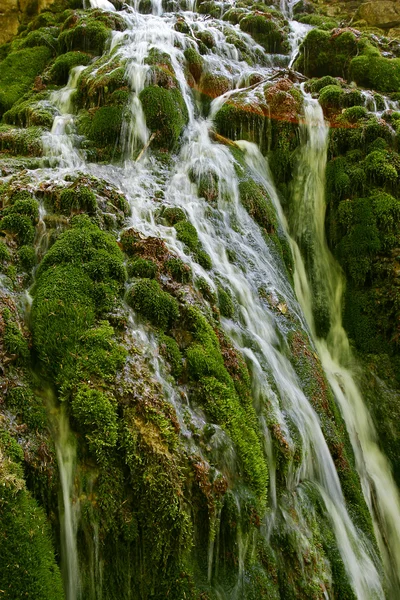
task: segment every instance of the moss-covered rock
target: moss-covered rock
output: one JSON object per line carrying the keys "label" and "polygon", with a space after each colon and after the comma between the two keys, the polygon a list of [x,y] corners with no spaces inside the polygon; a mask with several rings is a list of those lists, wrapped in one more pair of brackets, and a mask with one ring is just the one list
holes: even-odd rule
{"label": "moss-covered rock", "polygon": [[155,134],[154,144],[162,149],[174,149],[183,130],[188,121],[188,115],[186,106],[180,90],[176,88],[171,89],[167,89],[152,85],[147,87],[140,93],[139,98],[142,104],[147,126],[151,132]]}
{"label": "moss-covered rock", "polygon": [[289,52],[289,45],[287,37],[287,32],[282,21],[275,18],[272,12],[267,12],[263,13],[257,13],[245,15],[240,19],[239,24],[241,30],[252,35],[256,42],[260,44],[268,53],[285,54]]}
{"label": "moss-covered rock", "polygon": [[0,527],[0,577],[4,596],[19,599],[28,596],[40,600],[64,600],[60,571],[56,562],[49,525],[45,514],[27,490],[24,482],[22,465],[23,451],[17,443],[4,429],[0,429],[0,505],[2,516]]}
{"label": "moss-covered rock", "polygon": [[12,107],[15,102],[20,99],[23,94],[28,91],[33,84],[36,77],[41,74],[51,57],[51,52],[47,46],[40,46],[35,48],[27,48],[9,53],[5,59],[0,64],[0,116]]}

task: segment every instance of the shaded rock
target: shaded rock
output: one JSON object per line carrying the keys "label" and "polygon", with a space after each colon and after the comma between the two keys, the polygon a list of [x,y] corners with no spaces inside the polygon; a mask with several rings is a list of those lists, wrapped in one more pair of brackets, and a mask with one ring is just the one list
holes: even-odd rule
{"label": "shaded rock", "polygon": [[369,26],[388,29],[400,26],[400,2],[387,0],[373,0],[375,1],[365,2],[359,7],[358,12],[359,17],[367,22]]}

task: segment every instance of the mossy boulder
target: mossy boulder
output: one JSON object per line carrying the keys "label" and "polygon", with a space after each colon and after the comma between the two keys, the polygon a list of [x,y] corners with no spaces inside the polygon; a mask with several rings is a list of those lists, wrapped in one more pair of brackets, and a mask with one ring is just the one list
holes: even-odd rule
{"label": "mossy boulder", "polygon": [[332,33],[319,29],[313,29],[307,35],[300,48],[300,54],[295,64],[295,68],[309,77],[322,77],[328,75],[347,78],[351,60],[355,57],[358,52],[358,39],[354,32],[350,30],[336,30]]}
{"label": "mossy boulder", "polygon": [[56,561],[49,524],[44,511],[31,496],[25,485],[22,466],[23,450],[6,431],[0,429],[0,507],[2,516],[0,524],[0,577],[3,593],[7,596],[16,600],[29,597],[39,600],[63,600],[64,596],[60,571]]}
{"label": "mossy boulder", "polygon": [[188,114],[186,106],[180,90],[176,88],[168,89],[151,85],[142,90],[139,96],[146,119],[147,126],[151,132],[155,134],[153,145],[162,149],[174,149],[183,130],[188,121]]}
{"label": "mossy boulder", "polygon": [[57,57],[50,70],[49,76],[51,81],[58,85],[66,85],[71,69],[77,66],[86,65],[90,62],[92,56],[80,51],[71,51],[73,52],[68,52]]}
{"label": "mossy boulder", "polygon": [[245,32],[250,34],[255,40],[258,43],[264,48],[267,53],[276,54],[287,54],[289,51],[289,45],[287,35],[287,31],[283,22],[273,17],[273,12],[257,13],[249,14],[242,17],[239,22],[240,29]]}
{"label": "mossy boulder", "polygon": [[27,48],[9,53],[5,59],[0,62],[0,117],[16,103],[29,89],[33,84],[36,77],[41,74],[51,58],[51,52],[47,46],[40,46],[33,48]]}
{"label": "mossy boulder", "polygon": [[154,325],[164,331],[169,329],[174,321],[179,317],[179,309],[177,301],[169,294],[161,289],[160,285],[156,281],[147,279],[140,279],[129,292],[128,301],[131,306],[138,312],[145,317]]}

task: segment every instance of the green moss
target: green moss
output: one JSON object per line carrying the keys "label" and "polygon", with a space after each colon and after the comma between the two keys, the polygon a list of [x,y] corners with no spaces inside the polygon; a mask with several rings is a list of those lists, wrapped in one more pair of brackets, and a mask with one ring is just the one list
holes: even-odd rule
{"label": "green moss", "polygon": [[53,55],[57,52],[57,36],[59,32],[58,28],[52,27],[44,27],[30,32],[23,38],[19,40],[18,49],[26,48],[43,47],[43,46],[49,48]]}
{"label": "green moss", "polygon": [[179,138],[184,128],[188,121],[188,115],[186,106],[180,90],[176,88],[168,89],[151,85],[142,90],[139,96],[146,119],[146,123],[151,132],[155,134],[154,144],[162,149],[173,149],[176,145]]}
{"label": "green moss", "polygon": [[112,397],[101,391],[92,389],[86,385],[82,385],[74,396],[71,405],[73,416],[84,433],[90,450],[99,462],[107,458],[107,453],[116,446],[118,435],[116,404]]}
{"label": "green moss", "polygon": [[183,209],[179,207],[170,207],[168,206],[163,208],[160,215],[170,226],[174,225],[180,221],[185,221],[187,218],[185,213]]}
{"label": "green moss", "polygon": [[56,112],[54,108],[48,102],[46,93],[36,94],[25,95],[21,100],[16,102],[11,109],[4,113],[3,118],[4,123],[25,127],[43,127],[49,129],[51,128]]}
{"label": "green moss", "polygon": [[16,236],[17,240],[19,244],[30,244],[33,242],[35,235],[35,229],[30,218],[25,215],[21,215],[17,213],[9,213],[0,220],[0,230],[5,231]]}
{"label": "green moss", "polygon": [[287,34],[283,27],[270,17],[270,15],[250,14],[240,19],[239,25],[241,30],[252,35],[256,42],[260,44],[268,53],[286,54],[289,50],[289,45],[287,39]]}
{"label": "green moss", "polygon": [[36,255],[35,251],[33,247],[28,245],[24,245],[18,250],[18,255],[20,262],[23,267],[27,272],[31,271],[36,264]]}
{"label": "green moss", "polygon": [[128,303],[138,312],[147,319],[155,326],[159,328],[163,331],[167,330],[179,316],[179,310],[177,301],[168,293],[163,291],[158,283],[154,280],[142,279],[136,283],[130,291],[128,297]]}
{"label": "green moss", "polygon": [[308,24],[318,28],[318,29],[325,30],[329,31],[337,27],[338,25],[337,21],[331,18],[327,17],[323,15],[315,14],[307,14],[303,15],[300,15],[298,19],[300,23]]}
{"label": "green moss", "polygon": [[249,178],[239,183],[239,188],[240,198],[243,205],[248,212],[260,226],[264,228],[269,233],[273,233],[276,229],[278,224],[275,211],[265,190],[253,180]]}
{"label": "green moss", "polygon": [[82,65],[86,65],[90,62],[91,58],[89,55],[79,51],[75,51],[71,52],[68,52],[58,57],[53,64],[50,71],[50,77],[53,82],[58,85],[65,85],[68,80],[69,74],[72,68]]}
{"label": "green moss", "polygon": [[340,85],[340,80],[328,75],[314,80],[310,81],[312,82],[307,82],[307,88],[309,88],[312,93],[318,93],[323,87],[334,85],[332,86]]}
{"label": "green moss", "polygon": [[199,82],[203,71],[204,65],[204,60],[198,52],[193,48],[189,48],[185,50],[184,55],[187,62],[188,69],[191,74],[196,82]]}
{"label": "green moss", "polygon": [[267,121],[263,109],[255,104],[252,104],[250,109],[249,104],[239,98],[232,97],[219,109],[214,118],[214,124],[218,133],[233,140],[238,139],[242,139],[256,143],[262,143],[262,139],[266,128]]}
{"label": "green moss", "polygon": [[89,214],[94,214],[97,209],[97,201],[96,196],[87,186],[71,186],[73,187],[66,188],[61,191],[58,201],[56,203],[56,208],[63,214],[70,214],[74,212],[81,211],[87,212]]}
{"label": "green moss", "polygon": [[5,350],[10,354],[16,356],[17,363],[22,364],[26,363],[29,359],[30,355],[27,340],[23,335],[16,322],[12,319],[12,315],[10,309],[4,309],[3,314],[5,325],[3,337],[3,342]]}
{"label": "green moss", "polygon": [[368,112],[366,108],[362,106],[352,106],[354,107],[347,108],[343,113],[343,118],[345,119],[350,123],[356,123],[360,120],[364,118],[368,115]]}
{"label": "green moss", "polygon": [[112,309],[122,290],[122,286],[126,276],[121,251],[112,236],[102,231],[85,216],[71,219],[72,228],[61,235],[42,260],[37,272],[32,311],[32,327],[35,350],[46,371],[59,383],[63,380],[64,375],[71,364],[75,365],[74,359],[76,348],[94,324],[96,316]]}
{"label": "green moss", "polygon": [[340,108],[342,105],[342,98],[344,94],[343,90],[340,86],[336,85],[328,85],[321,90],[319,99],[320,103],[323,108]]}
{"label": "green moss", "polygon": [[9,389],[6,398],[6,402],[7,408],[11,410],[16,416],[20,418],[21,422],[25,424],[33,431],[37,430],[41,432],[47,430],[48,424],[46,409],[41,398],[37,396],[32,392],[31,388],[25,385],[19,385]]}
{"label": "green moss", "polygon": [[174,225],[175,229],[177,233],[177,239],[185,244],[191,251],[196,252],[198,248],[199,243],[197,231],[195,227],[188,221],[181,220]]}
{"label": "green moss", "polygon": [[232,318],[234,314],[234,306],[231,294],[229,290],[226,290],[220,286],[218,288],[218,303],[220,311],[222,316],[228,318]]}
{"label": "green moss", "polygon": [[396,184],[398,177],[398,171],[393,163],[392,156],[389,152],[378,150],[374,150],[368,154],[365,160],[365,169],[370,178],[378,184]]}
{"label": "green moss", "polygon": [[51,52],[46,46],[42,46],[35,48],[25,49],[10,53],[0,64],[0,117],[5,112],[10,109],[13,105],[32,85],[36,76],[40,75],[51,58]]}
{"label": "green moss", "polygon": [[4,262],[6,261],[10,258],[10,254],[8,248],[5,243],[1,240],[0,241],[0,262]]}
{"label": "green moss", "polygon": [[356,36],[350,31],[346,30],[334,35],[320,29],[313,29],[307,35],[300,48],[300,55],[295,64],[295,68],[299,70],[309,77],[322,77],[328,75],[335,77],[347,77],[351,61],[358,51],[358,44]]}
{"label": "green moss", "polygon": [[212,262],[211,258],[208,254],[207,252],[200,248],[201,249],[198,249],[195,255],[198,263],[206,270],[211,270],[212,268]]}
{"label": "green moss", "polygon": [[102,147],[109,144],[116,144],[120,135],[123,120],[124,106],[103,106],[89,113],[85,111],[79,115],[77,121],[77,128],[79,133],[85,136],[96,144]]}
{"label": "green moss", "polygon": [[256,421],[251,402],[246,404],[245,395],[239,401],[233,381],[225,366],[217,336],[203,315],[195,307],[186,307],[184,316],[186,325],[194,339],[186,351],[187,364],[188,372],[191,378],[199,383],[201,396],[205,404],[205,408],[212,419],[228,432],[236,446],[239,457],[242,463],[246,478],[257,494],[260,505],[264,504],[267,482],[267,472],[258,436],[256,432]]}
{"label": "green moss", "polygon": [[[64,596],[59,568],[56,563],[50,529],[44,512],[32,498],[26,489],[22,476],[22,468],[13,461],[21,458],[11,449],[9,444],[5,446],[4,442],[0,436],[0,507],[2,517],[0,523],[0,577],[3,593],[7,596],[16,600],[28,597],[40,600],[63,600]],[[12,459],[6,455],[11,450]]]}
{"label": "green moss", "polygon": [[169,363],[172,375],[177,378],[179,377],[182,371],[182,356],[177,343],[172,337],[163,334],[159,336],[159,343],[160,353],[167,361]]}
{"label": "green moss", "polygon": [[152,279],[156,277],[158,270],[157,266],[154,261],[141,258],[137,258],[129,263],[127,268],[129,276]]}
{"label": "green moss", "polygon": [[65,53],[78,50],[100,56],[103,52],[110,35],[110,30],[105,23],[98,19],[92,17],[92,14],[86,17],[80,18],[74,27],[66,28],[61,32],[58,40],[60,53]]}
{"label": "green moss", "polygon": [[26,156],[42,156],[43,149],[42,142],[43,129],[39,127],[31,127],[24,129],[15,128],[8,125],[0,125],[0,149],[7,151],[11,154]]}
{"label": "green moss", "polygon": [[400,86],[400,59],[396,58],[392,59],[367,53],[367,54],[353,58],[350,65],[350,78],[360,85],[365,87],[383,92],[395,92],[399,90]]}
{"label": "green moss", "polygon": [[165,266],[168,271],[175,280],[180,283],[183,284],[189,283],[192,279],[192,273],[189,265],[185,263],[180,259],[176,257],[172,257],[166,261]]}

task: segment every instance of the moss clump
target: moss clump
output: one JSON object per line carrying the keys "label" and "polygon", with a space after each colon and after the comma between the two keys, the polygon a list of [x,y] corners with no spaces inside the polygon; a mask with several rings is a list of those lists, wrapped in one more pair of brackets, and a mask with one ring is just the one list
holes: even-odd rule
{"label": "moss clump", "polygon": [[228,318],[232,318],[234,314],[234,306],[231,294],[229,290],[226,290],[220,286],[218,288],[218,303],[220,311],[222,316]]}
{"label": "moss clump", "polygon": [[65,85],[68,80],[69,74],[72,68],[82,65],[86,65],[90,62],[91,58],[88,54],[78,51],[72,51],[61,55],[56,59],[51,68],[49,76],[56,85]]}
{"label": "moss clump", "polygon": [[92,224],[86,215],[72,218],[72,228],[61,235],[57,241],[46,254],[38,268],[32,307],[32,327],[35,350],[45,370],[57,384],[68,380],[67,374],[74,380],[73,374],[68,369],[75,369],[75,359],[76,349],[88,331],[94,326],[96,316],[112,309],[121,292],[125,276],[122,254],[116,242],[111,236]]}
{"label": "moss clump", "polygon": [[156,277],[158,271],[157,266],[152,260],[145,259],[141,258],[138,258],[130,262],[129,261],[127,268],[129,276],[152,279]]}
{"label": "moss clump", "polygon": [[267,195],[266,191],[254,181],[250,179],[247,179],[239,183],[239,190],[241,202],[248,212],[261,227],[265,229],[267,233],[273,233],[276,229],[278,224],[276,214],[270,200]]}
{"label": "moss clump", "polygon": [[112,144],[117,144],[123,122],[124,106],[104,106],[90,112],[83,112],[78,116],[77,123],[78,132],[86,137],[97,145],[103,147]]}
{"label": "moss clump", "polygon": [[260,44],[268,53],[286,54],[289,50],[289,46],[285,29],[271,17],[268,13],[263,15],[259,14],[249,14],[240,19],[239,25],[241,30],[252,35],[256,42]]}
{"label": "moss clump", "polygon": [[4,262],[8,260],[10,256],[10,254],[8,249],[5,243],[1,240],[0,241],[0,262]]}
{"label": "moss clump", "polygon": [[28,245],[24,245],[19,249],[18,253],[18,257],[21,264],[23,268],[27,271],[32,270],[36,263],[36,255],[35,251],[33,247]]}
{"label": "moss clump", "polygon": [[193,337],[193,341],[186,350],[187,367],[189,375],[194,381],[198,382],[200,395],[211,418],[223,428],[231,437],[235,445],[242,464],[246,479],[256,492],[260,506],[264,506],[268,475],[257,431],[256,419],[251,402],[251,398],[242,393],[240,399],[236,391],[234,383],[225,366],[218,338],[210,325],[200,311],[194,307],[186,307],[184,317],[186,326]]}
{"label": "moss clump", "polygon": [[101,55],[104,50],[112,29],[117,28],[116,25],[119,24],[119,29],[121,29],[120,19],[114,19],[112,13],[104,13],[102,16],[101,11],[93,11],[85,13],[78,13],[67,19],[63,25],[61,34],[58,39],[60,53],[65,53],[78,50],[96,55]]}
{"label": "moss clump", "polygon": [[147,127],[155,134],[154,144],[163,149],[173,149],[176,145],[179,138],[184,128],[188,121],[188,115],[186,106],[180,90],[176,88],[168,89],[152,85],[143,89],[139,96],[145,114]]}
{"label": "moss clump", "polygon": [[392,59],[380,56],[378,51],[370,51],[360,56],[353,58],[350,65],[349,77],[359,85],[383,92],[397,92],[400,87],[400,58],[394,58]]}
{"label": "moss clump", "polygon": [[179,317],[179,310],[177,301],[168,293],[163,291],[156,280],[142,279],[136,283],[130,291],[128,297],[128,301],[131,307],[150,321],[155,326],[164,331],[170,328],[171,324]]}
{"label": "moss clump", "polygon": [[159,336],[159,345],[160,353],[170,365],[171,373],[174,377],[178,378],[181,374],[183,366],[182,361],[182,356],[177,343],[172,337],[163,334]]}
{"label": "moss clump", "polygon": [[43,93],[29,94],[14,104],[12,108],[3,114],[3,121],[8,124],[16,125],[22,127],[42,127],[50,129],[57,111],[50,105],[47,99],[49,95],[45,92]]}
{"label": "moss clump", "polygon": [[81,429],[84,433],[89,449],[99,462],[106,458],[109,449],[116,446],[118,434],[117,419],[117,413],[115,403],[112,398],[100,390],[92,389],[86,385],[82,385],[74,396],[71,404],[72,414]]}
{"label": "moss clump", "polygon": [[187,62],[188,69],[197,84],[199,82],[203,71],[204,65],[204,60],[198,52],[193,48],[189,48],[185,50],[184,55]]}
{"label": "moss clump", "polygon": [[32,85],[36,76],[43,72],[44,69],[51,57],[51,51],[46,46],[41,46],[34,48],[24,49],[10,53],[0,64],[0,117],[13,106],[13,105]]}
{"label": "moss clump", "polygon": [[74,186],[63,189],[60,194],[55,207],[62,214],[70,214],[74,212],[86,212],[89,214],[94,214],[97,209],[97,201],[96,196],[87,186]]}
{"label": "moss clump", "polygon": [[171,207],[167,206],[162,209],[160,216],[166,221],[168,225],[172,226],[181,221],[185,221],[187,218],[185,213],[183,209],[179,207]]}
{"label": "moss clump", "polygon": [[39,127],[31,127],[24,129],[14,128],[8,125],[0,125],[0,149],[14,155],[25,156],[42,156],[43,149],[42,142],[43,129]]}
{"label": "moss clump", "polygon": [[31,244],[33,242],[35,235],[35,229],[34,224],[36,223],[38,216],[38,205],[37,201],[30,197],[27,199],[20,199],[15,201],[14,203],[3,210],[3,216],[0,222],[0,229],[16,236],[17,241],[21,245]]}
{"label": "moss clump", "polygon": [[242,139],[256,143],[262,143],[262,139],[267,125],[267,120],[263,108],[254,103],[250,106],[246,101],[239,98],[231,97],[218,111],[214,118],[214,124],[218,133],[233,140],[238,139]]}
{"label": "moss clump", "polygon": [[358,51],[358,41],[355,35],[351,31],[345,30],[338,34],[332,35],[328,32],[320,29],[313,29],[307,35],[300,48],[300,55],[295,64],[295,68],[299,70],[309,77],[322,77],[328,75],[347,78],[351,61]]}
{"label": "moss clump", "polygon": [[6,405],[16,416],[20,418],[21,422],[25,424],[33,431],[38,431],[40,432],[47,431],[48,423],[46,409],[42,399],[34,394],[28,385],[18,385],[9,389],[9,390],[6,396]]}
{"label": "moss clump", "polygon": [[12,318],[12,312],[8,309],[4,309],[2,316],[5,324],[3,338],[4,349],[10,354],[15,356],[18,364],[25,364],[29,359],[30,355],[27,340],[23,335],[16,322]]}
{"label": "moss clump", "polygon": [[185,244],[188,248],[194,252],[198,249],[199,242],[196,228],[188,221],[180,221],[174,225],[174,227],[177,233],[177,239]]}
{"label": "moss clump", "polygon": [[40,600],[63,600],[64,596],[60,572],[56,563],[54,551],[52,545],[51,534],[44,511],[38,506],[25,487],[22,468],[20,464],[23,455],[22,450],[6,432],[0,432],[0,508],[2,517],[0,521],[0,577],[2,588],[6,596],[17,600],[28,597]]}
{"label": "moss clump", "polygon": [[192,278],[192,273],[189,265],[185,263],[180,259],[176,257],[172,257],[166,261],[165,266],[168,271],[174,279],[178,282],[182,284],[186,284],[190,282]]}
{"label": "moss clump", "polygon": [[177,239],[186,245],[197,261],[204,269],[209,270],[212,268],[212,262],[210,257],[204,250],[199,240],[196,228],[187,220],[179,220],[174,226],[177,233]]}

